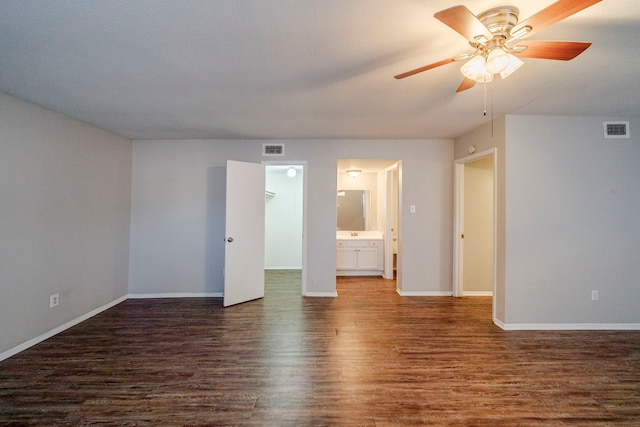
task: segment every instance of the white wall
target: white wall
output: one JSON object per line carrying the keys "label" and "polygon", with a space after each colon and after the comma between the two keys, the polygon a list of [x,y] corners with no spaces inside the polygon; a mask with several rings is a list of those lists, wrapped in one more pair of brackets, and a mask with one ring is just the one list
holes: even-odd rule
{"label": "white wall", "polygon": [[[640,127],[640,118],[630,119],[631,139],[603,139],[603,122],[611,118],[572,117],[507,116],[506,127],[507,148],[506,155],[506,246],[506,323],[510,325],[531,324],[597,324],[640,323]],[[599,301],[591,301],[591,290],[599,290]]]}
{"label": "white wall", "polygon": [[[223,259],[223,235],[217,236],[219,216],[212,215],[222,204],[216,189],[222,177],[217,173],[225,166],[227,159],[257,162],[275,159],[261,157],[262,140],[192,140],[188,141],[134,141],[130,289],[133,294],[176,292],[201,293],[222,292],[222,272],[220,266]],[[338,158],[386,158],[402,160],[403,216],[403,292],[451,292],[452,169],[452,141],[448,140],[330,140],[308,141],[272,141],[286,143],[286,157],[277,160],[307,161],[307,292],[327,295],[335,293],[336,166]],[[408,207],[416,204],[416,214],[410,214]]]}
{"label": "white wall", "polygon": [[[128,290],[129,237],[132,141],[126,139],[4,94],[0,93],[0,291],[0,353],[5,352],[126,295]],[[59,307],[49,309],[49,295],[60,293]]]}
{"label": "white wall", "polygon": [[292,177],[287,176],[287,169],[282,167],[266,167],[266,188],[276,194],[266,198],[265,215],[265,269],[302,269],[303,205],[303,180],[304,172],[302,167],[298,167],[296,176]]}

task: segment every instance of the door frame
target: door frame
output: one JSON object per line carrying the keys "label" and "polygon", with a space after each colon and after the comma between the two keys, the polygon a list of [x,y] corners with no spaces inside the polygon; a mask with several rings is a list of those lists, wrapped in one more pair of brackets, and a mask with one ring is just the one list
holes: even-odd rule
{"label": "door frame", "polygon": [[276,161],[266,160],[261,162],[265,167],[282,165],[301,166],[303,170],[302,206],[303,223],[302,226],[302,245],[301,252],[302,250],[301,291],[301,295],[306,295],[307,291],[307,248],[308,244],[307,239],[307,185],[308,181],[307,174],[307,161],[294,160],[290,161],[280,160]]}
{"label": "door frame", "polygon": [[495,317],[496,309],[497,237],[497,190],[498,186],[497,175],[497,149],[495,147],[454,161],[454,219],[453,242],[453,284],[452,288],[454,297],[463,297],[463,254],[464,242],[462,236],[464,232],[464,173],[466,164],[475,161],[488,158],[493,158],[493,267],[492,265],[493,277],[492,317]]}
{"label": "door frame", "polygon": [[[394,279],[393,266],[393,234],[391,231],[393,224],[391,218],[393,210],[395,209],[397,218],[398,226],[396,232],[398,239],[397,268],[398,272],[396,280],[400,280],[399,268],[400,250],[400,224],[401,220],[399,212],[400,210],[400,160],[393,165],[384,169],[385,177],[386,190],[385,211],[384,254],[384,279]],[[392,206],[391,200],[395,194],[397,201],[399,202]],[[394,171],[398,176],[397,180],[393,179]]]}

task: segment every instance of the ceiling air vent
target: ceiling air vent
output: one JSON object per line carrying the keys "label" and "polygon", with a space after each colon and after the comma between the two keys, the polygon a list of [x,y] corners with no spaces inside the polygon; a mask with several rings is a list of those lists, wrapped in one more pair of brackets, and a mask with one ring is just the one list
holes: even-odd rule
{"label": "ceiling air vent", "polygon": [[284,144],[263,144],[262,147],[263,148],[262,152],[263,156],[284,156]]}
{"label": "ceiling air vent", "polygon": [[604,128],[604,139],[623,138],[630,138],[629,127],[629,121],[607,121],[603,122]]}

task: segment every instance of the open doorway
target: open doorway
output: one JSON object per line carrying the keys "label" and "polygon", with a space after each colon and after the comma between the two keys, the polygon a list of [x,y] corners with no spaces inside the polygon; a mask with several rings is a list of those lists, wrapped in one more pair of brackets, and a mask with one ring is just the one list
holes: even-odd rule
{"label": "open doorway", "polygon": [[[402,264],[394,262],[400,258],[399,248],[400,228],[399,219],[400,177],[400,161],[391,159],[341,159],[337,161],[336,236],[336,276],[379,276],[392,280],[396,277],[395,268]],[[397,280],[401,277],[398,273]]]}
{"label": "open doorway", "polygon": [[457,160],[455,164],[454,187],[454,259],[453,284],[454,296],[492,296],[495,314],[496,254],[496,170],[495,166],[496,150],[492,149]]}
{"label": "open doorway", "polygon": [[386,279],[397,279],[397,274],[399,267],[399,257],[400,217],[399,213],[400,201],[400,178],[400,162],[398,162],[385,169],[386,175],[386,203],[385,228],[388,238],[384,240],[385,246],[384,256],[385,256],[383,277]]}
{"label": "open doorway", "polygon": [[[277,292],[294,292],[301,295],[305,293],[306,284],[305,269],[306,264],[305,219],[305,162],[265,162],[265,282],[275,281],[279,283]],[[270,286],[266,286],[265,290],[269,293]]]}

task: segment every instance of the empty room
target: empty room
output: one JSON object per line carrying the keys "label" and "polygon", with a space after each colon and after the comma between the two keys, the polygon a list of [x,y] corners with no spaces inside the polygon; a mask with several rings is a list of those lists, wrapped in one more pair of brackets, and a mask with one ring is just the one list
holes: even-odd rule
{"label": "empty room", "polygon": [[640,8],[635,0],[389,1],[192,0],[60,1],[6,0],[0,3],[0,330],[0,425],[414,426],[419,425],[640,425],[640,82]]}

